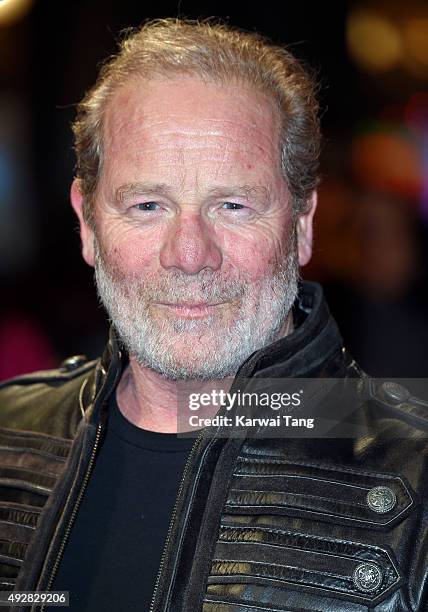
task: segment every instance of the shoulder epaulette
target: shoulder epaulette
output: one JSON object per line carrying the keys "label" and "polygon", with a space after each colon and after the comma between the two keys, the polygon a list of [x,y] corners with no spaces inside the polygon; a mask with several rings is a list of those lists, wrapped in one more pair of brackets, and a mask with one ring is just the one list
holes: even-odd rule
{"label": "shoulder epaulette", "polygon": [[4,381],[0,382],[0,389],[12,385],[27,385],[46,382],[66,382],[78,377],[94,368],[98,360],[88,360],[86,356],[82,355],[76,355],[67,358],[60,364],[59,368],[54,369],[37,371],[27,374],[20,375]]}
{"label": "shoulder epaulette", "polygon": [[393,418],[399,419],[416,428],[428,431],[428,400],[414,396],[408,387],[400,383],[393,381],[387,381],[375,379],[369,379],[368,383],[369,387],[369,397],[376,403],[377,407],[384,415]]}

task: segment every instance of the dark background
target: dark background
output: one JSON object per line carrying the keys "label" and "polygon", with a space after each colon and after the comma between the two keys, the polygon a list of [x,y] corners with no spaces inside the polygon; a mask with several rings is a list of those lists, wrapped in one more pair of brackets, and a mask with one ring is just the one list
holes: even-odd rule
{"label": "dark background", "polygon": [[427,230],[428,212],[428,63],[428,7],[426,2],[363,1],[326,3],[296,1],[251,3],[231,2],[149,2],[96,0],[83,2],[24,1],[21,16],[4,21],[1,7],[21,0],[0,0],[0,268],[2,295],[0,306],[0,378],[31,370],[57,366],[67,355],[81,353],[96,357],[105,342],[107,327],[105,315],[97,303],[90,269],[81,261],[77,225],[70,206],[68,193],[74,170],[71,129],[75,105],[95,80],[99,63],[114,51],[122,29],[154,17],[181,16],[192,18],[215,16],[244,29],[258,31],[283,44],[317,72],[321,87],[321,113],[325,142],[322,160],[323,180],[315,232],[315,258],[302,274],[323,284],[347,345],[368,372],[381,376],[419,377],[428,374]]}

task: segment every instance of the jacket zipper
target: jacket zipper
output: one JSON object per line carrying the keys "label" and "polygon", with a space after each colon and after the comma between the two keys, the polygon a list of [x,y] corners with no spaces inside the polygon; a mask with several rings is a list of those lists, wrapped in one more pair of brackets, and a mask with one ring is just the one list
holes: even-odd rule
{"label": "jacket zipper", "polygon": [[202,439],[204,430],[202,429],[191,449],[185,465],[179,486],[169,525],[164,547],[156,580],[153,594],[149,610],[149,612],[153,612],[156,597],[164,564],[165,565],[166,553],[171,536],[173,525],[174,524],[178,506],[178,501],[181,495],[185,479],[196,448]]}
{"label": "jacket zipper", "polygon": [[[102,425],[98,423],[94,445],[92,451],[82,485],[74,506],[60,546],[46,587],[46,591],[50,591],[63,555],[64,550],[74,522],[91,474],[95,457],[98,447],[101,434]],[[45,603],[44,602],[39,612],[45,611]]]}
{"label": "jacket zipper", "polygon": [[[75,504],[63,537],[46,587],[46,591],[50,591],[58,569],[68,539],[75,519],[88,483],[92,470],[95,457],[98,448],[102,427],[100,423],[97,428],[96,436],[88,466],[78,497]],[[150,607],[149,612],[153,612],[155,600],[160,581],[161,576],[166,557],[166,553],[171,536],[173,525],[175,521],[178,505],[178,501],[181,495],[185,479],[197,447],[202,439],[204,430],[202,430],[192,447],[186,462],[181,479],[171,517],[156,580]],[[46,604],[43,604],[39,612],[44,612]]]}

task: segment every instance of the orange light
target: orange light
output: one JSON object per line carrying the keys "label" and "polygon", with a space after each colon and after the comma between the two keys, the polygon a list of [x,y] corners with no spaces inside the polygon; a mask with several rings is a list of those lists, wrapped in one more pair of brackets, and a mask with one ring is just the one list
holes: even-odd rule
{"label": "orange light", "polygon": [[419,197],[422,189],[423,180],[422,159],[415,143],[395,133],[380,132],[360,135],[354,141],[352,147],[352,166],[354,175],[360,183],[372,189],[388,193],[411,197]]}
{"label": "orange light", "polygon": [[408,60],[406,63],[406,68],[420,78],[425,78],[428,74],[428,17],[409,18],[404,25],[403,31],[405,39],[407,56]]}
{"label": "orange light", "polygon": [[347,20],[346,35],[348,49],[350,54],[359,65],[366,70],[374,72],[383,72],[391,69],[400,63],[403,53],[402,37],[398,28],[385,17],[370,11],[360,11],[351,12]]}
{"label": "orange light", "polygon": [[406,39],[406,43],[410,55],[417,61],[424,65],[428,66],[428,17],[424,18],[415,18],[409,19],[405,25],[404,30]]}
{"label": "orange light", "polygon": [[26,13],[28,12],[32,5],[34,0],[0,0],[0,26],[10,25],[25,16]]}

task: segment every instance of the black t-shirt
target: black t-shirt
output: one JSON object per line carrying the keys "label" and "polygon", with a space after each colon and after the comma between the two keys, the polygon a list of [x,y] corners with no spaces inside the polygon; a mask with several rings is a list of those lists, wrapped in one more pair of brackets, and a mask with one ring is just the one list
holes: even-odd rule
{"label": "black t-shirt", "polygon": [[[146,431],[130,423],[120,412],[114,396],[110,402],[110,415],[106,434],[99,452],[52,589],[70,591],[70,611],[115,612],[119,610],[136,611],[149,610],[166,536],[185,463],[194,440],[190,438],[178,438],[176,434],[169,434]],[[58,608],[48,607],[52,612]]]}

